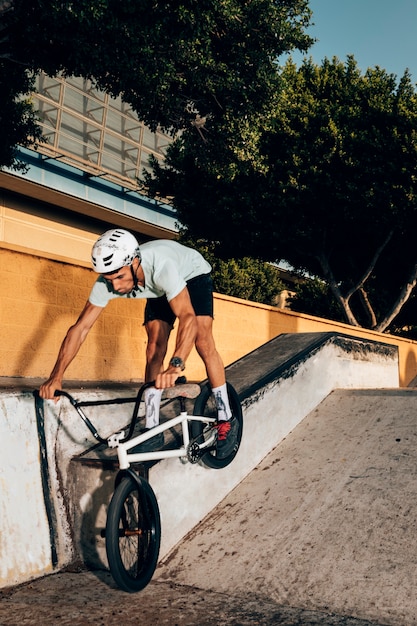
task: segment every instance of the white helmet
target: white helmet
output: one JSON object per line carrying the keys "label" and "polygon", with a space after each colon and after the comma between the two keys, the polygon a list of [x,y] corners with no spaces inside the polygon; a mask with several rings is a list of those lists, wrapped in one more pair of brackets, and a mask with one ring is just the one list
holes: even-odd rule
{"label": "white helmet", "polygon": [[107,231],[97,240],[93,246],[91,256],[93,268],[97,273],[104,274],[115,272],[121,268],[132,264],[133,260],[137,257],[141,260],[141,255],[139,245],[135,237],[128,231],[121,229],[112,229]]}

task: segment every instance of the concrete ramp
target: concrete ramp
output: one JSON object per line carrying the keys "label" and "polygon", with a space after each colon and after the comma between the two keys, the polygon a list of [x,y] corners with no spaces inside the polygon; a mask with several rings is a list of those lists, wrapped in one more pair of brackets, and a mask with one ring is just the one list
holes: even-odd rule
{"label": "concrete ramp", "polygon": [[[289,432],[335,388],[368,386],[377,387],[393,387],[398,385],[398,369],[397,350],[392,346],[333,333],[282,334],[226,368],[227,377],[239,393],[243,409],[244,425],[241,449],[231,465],[223,470],[210,470],[199,465],[182,464],[178,459],[166,459],[150,468],[148,476],[157,498],[161,514],[162,528],[161,559],[234,488],[238,485]],[[82,560],[93,566],[107,565],[104,540],[100,536],[100,528],[104,528],[107,503],[113,490],[114,472],[99,464],[94,468],[73,464],[68,485],[69,500],[73,517],[72,525]]]}
{"label": "concrete ramp", "polygon": [[417,624],[417,548],[416,531],[417,509],[417,390],[335,390],[309,414],[176,548],[158,567],[155,580],[177,583],[231,595],[275,601],[279,605],[326,611],[395,626],[411,626]]}

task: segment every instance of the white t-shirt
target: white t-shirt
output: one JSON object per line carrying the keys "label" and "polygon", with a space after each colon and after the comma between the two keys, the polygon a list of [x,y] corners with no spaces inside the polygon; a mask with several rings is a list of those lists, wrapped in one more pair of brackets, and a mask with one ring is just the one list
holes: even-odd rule
{"label": "white t-shirt", "polygon": [[166,295],[168,302],[176,296],[184,289],[187,281],[197,276],[211,272],[211,266],[200,253],[193,249],[182,245],[177,242],[169,240],[156,240],[144,244],[140,246],[142,258],[141,263],[145,278],[145,287],[139,286],[127,294],[120,294],[113,290],[112,284],[100,275],[93,286],[89,298],[90,303],[96,306],[105,307],[110,300],[118,297],[131,298],[155,298]]}

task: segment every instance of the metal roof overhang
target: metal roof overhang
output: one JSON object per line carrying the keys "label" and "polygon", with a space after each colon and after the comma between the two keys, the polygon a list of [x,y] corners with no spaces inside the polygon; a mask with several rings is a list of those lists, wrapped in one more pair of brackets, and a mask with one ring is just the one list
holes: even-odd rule
{"label": "metal roof overhang", "polygon": [[32,150],[19,148],[19,159],[29,167],[25,173],[6,170],[0,171],[0,187],[28,197],[118,226],[133,230],[151,238],[175,238],[178,232],[178,222],[175,210],[168,205],[158,203],[142,196],[137,192],[116,184],[103,178],[89,175],[79,169],[55,159],[48,158]]}

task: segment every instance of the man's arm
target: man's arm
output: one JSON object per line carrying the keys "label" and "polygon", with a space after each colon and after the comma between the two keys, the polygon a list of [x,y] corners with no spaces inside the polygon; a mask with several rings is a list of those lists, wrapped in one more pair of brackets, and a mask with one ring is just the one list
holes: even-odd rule
{"label": "man's arm", "polygon": [[[179,357],[185,362],[191,351],[195,343],[197,332],[197,323],[195,313],[192,305],[187,286],[180,293],[169,302],[172,310],[178,319],[178,327],[174,355]],[[174,385],[176,380],[181,374],[181,369],[169,365],[167,369],[156,377],[156,388],[166,388]]]}
{"label": "man's arm", "polygon": [[47,381],[40,386],[40,396],[45,399],[54,399],[54,393],[56,389],[61,389],[63,376],[67,368],[78,352],[87,335],[103,309],[87,302],[79,317],[74,325],[70,327],[61,345],[55,365]]}

